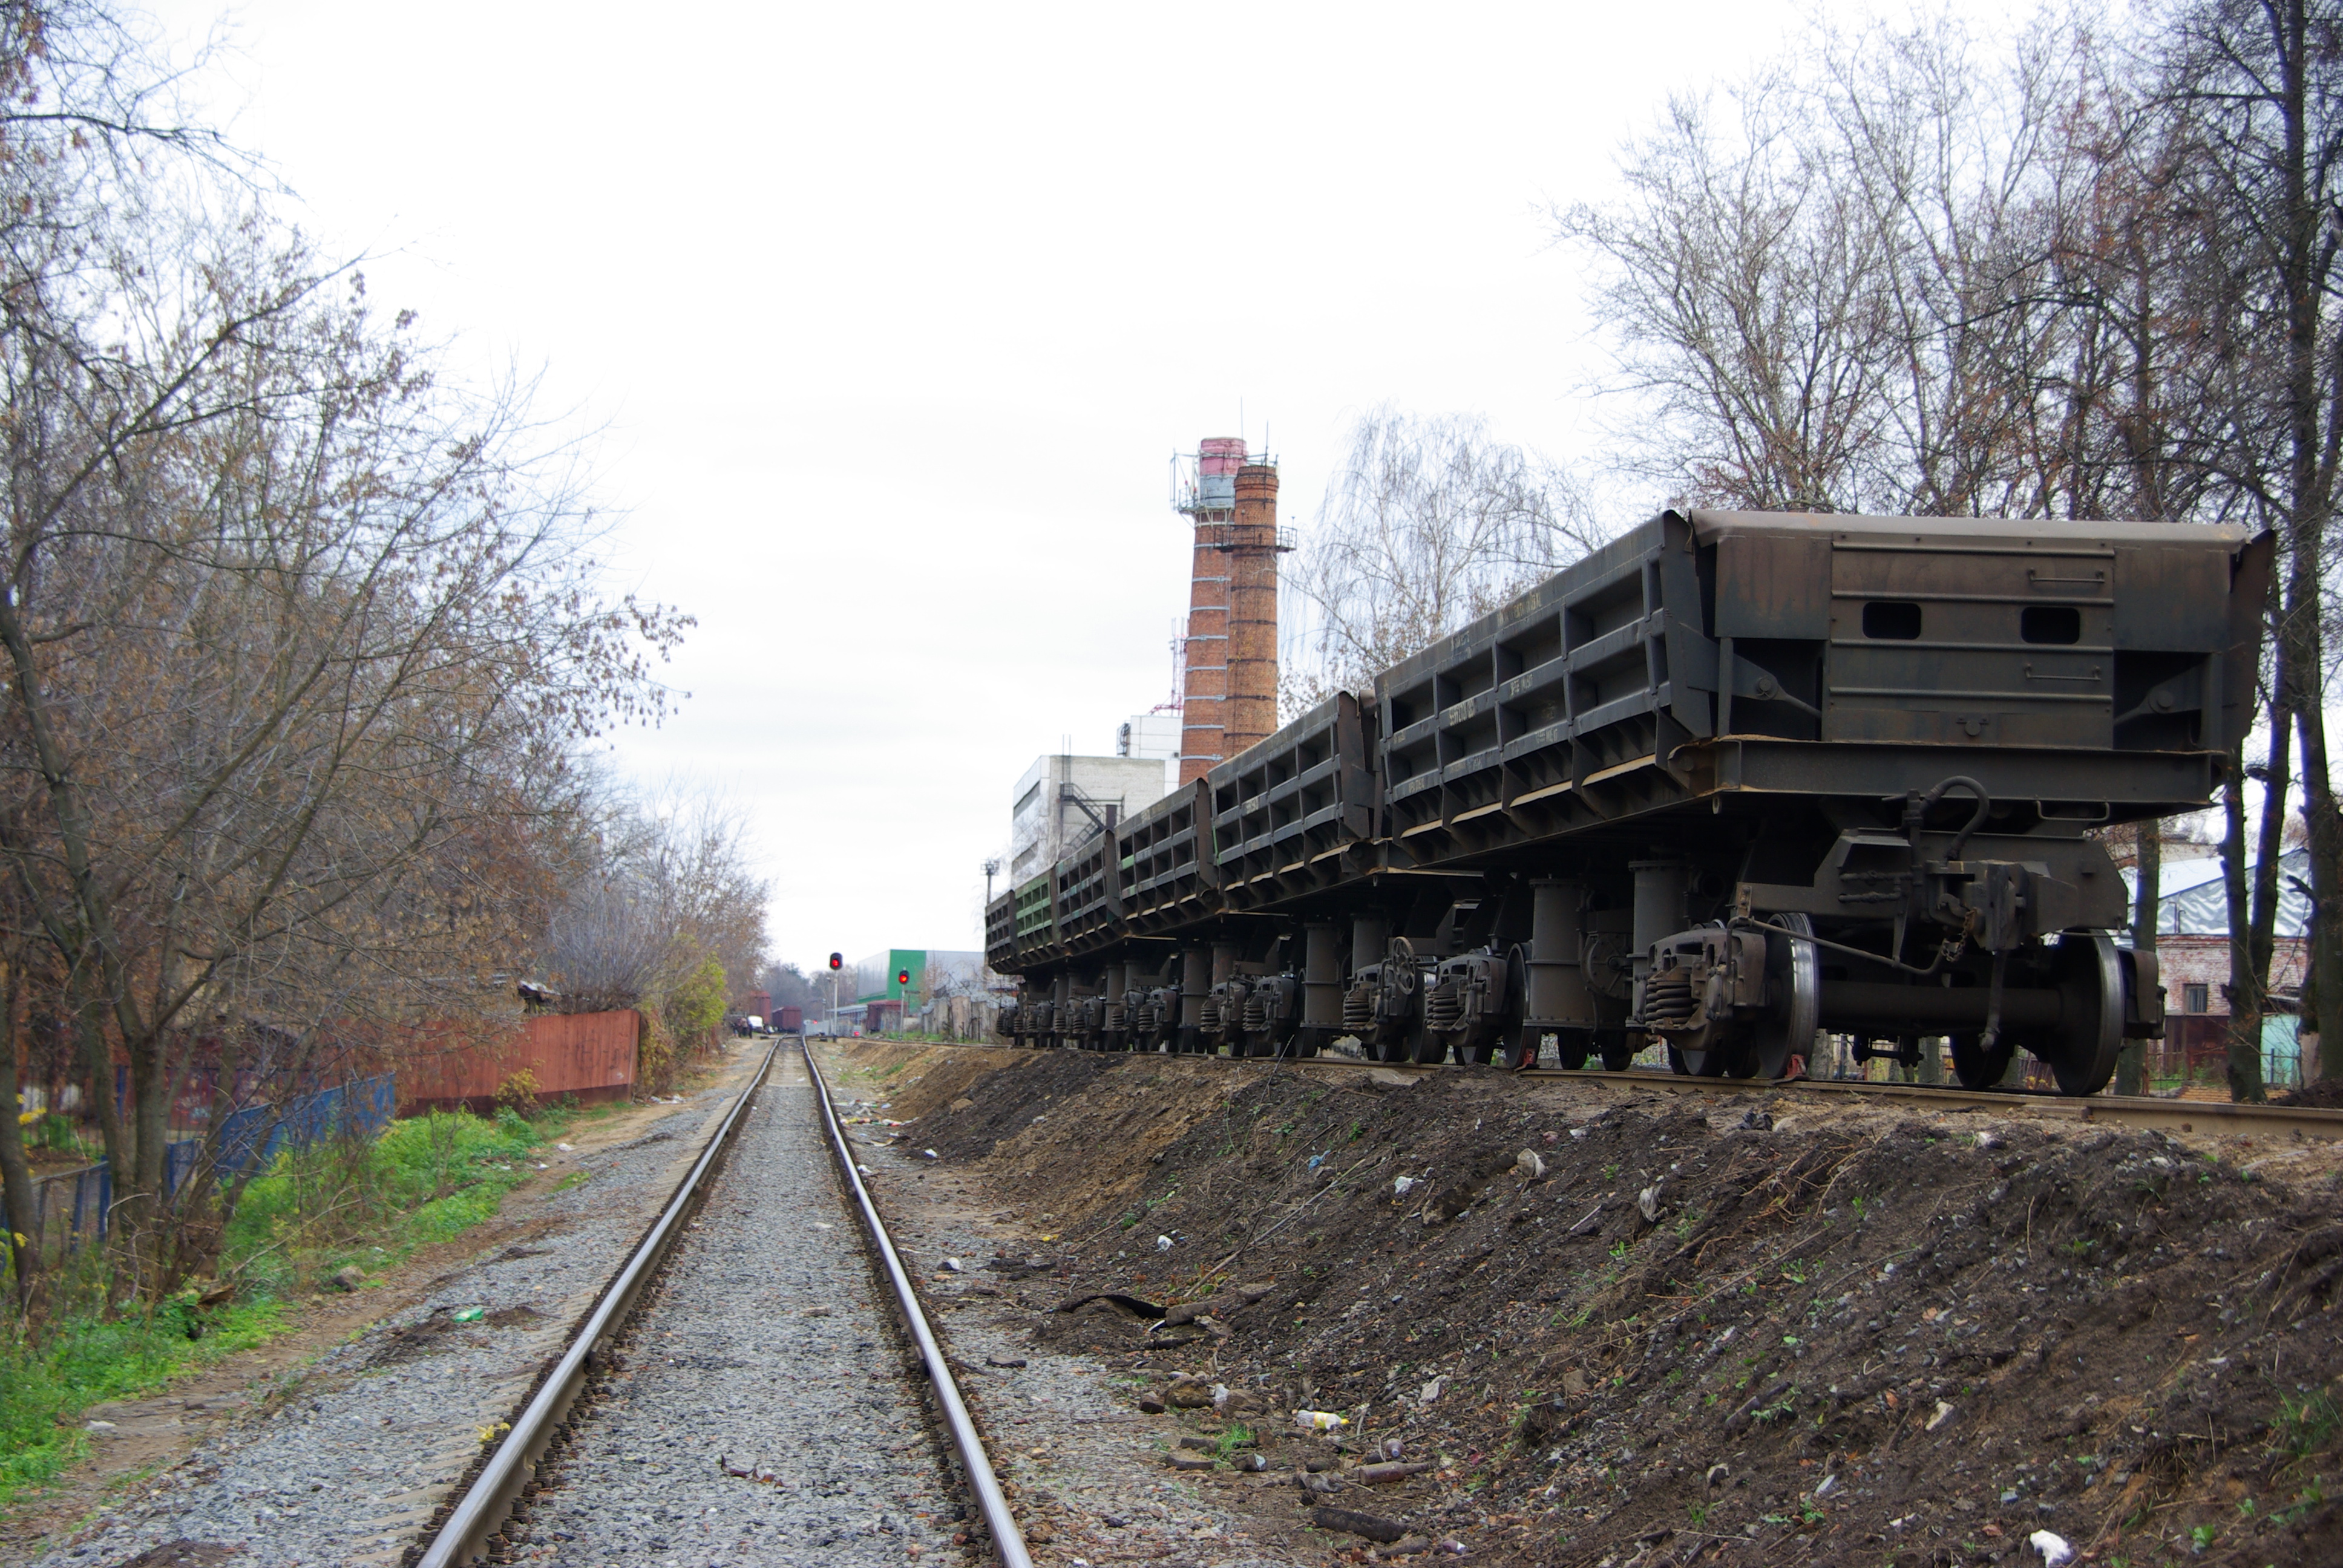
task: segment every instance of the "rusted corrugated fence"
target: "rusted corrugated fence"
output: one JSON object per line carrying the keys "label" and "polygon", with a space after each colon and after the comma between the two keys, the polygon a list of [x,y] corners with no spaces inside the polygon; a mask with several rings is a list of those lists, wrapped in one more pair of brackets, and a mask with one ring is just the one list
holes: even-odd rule
{"label": "rusted corrugated fence", "polygon": [[636,1081],[639,1019],[633,1010],[581,1014],[541,1014],[485,1039],[446,1038],[416,1041],[397,1064],[399,1112],[463,1104],[478,1111],[491,1109],[499,1089],[525,1070],[534,1081],[534,1095],[542,1101],[568,1096],[588,1103],[627,1097]]}

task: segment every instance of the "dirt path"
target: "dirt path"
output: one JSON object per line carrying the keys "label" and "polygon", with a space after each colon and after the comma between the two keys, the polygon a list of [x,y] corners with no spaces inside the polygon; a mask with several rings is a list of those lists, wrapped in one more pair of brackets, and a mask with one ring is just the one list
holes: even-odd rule
{"label": "dirt path", "polygon": [[[2336,1150],[2113,1131],[1981,1111],[1919,1114],[1770,1091],[1700,1103],[1458,1070],[1423,1081],[1152,1058],[860,1046],[845,1087],[885,1097],[902,1127],[884,1198],[928,1244],[920,1263],[964,1359],[1026,1360],[1033,1424],[1078,1382],[1111,1396],[1052,1426],[1026,1483],[1061,1542],[1050,1561],[1159,1558],[1196,1529],[1217,1534],[1208,1557],[1325,1562],[1454,1544],[1481,1561],[1555,1563],[2038,1562],[2027,1540],[2048,1530],[2096,1562],[2342,1562],[2343,1337],[2333,1311],[2343,1279]],[[1182,1436],[1268,1465],[1171,1471],[1167,1455]],[[1137,1496],[1186,1517],[1139,1543],[1124,1505]],[[1292,1434],[1295,1408],[1341,1413],[1336,1444]],[[1373,1516],[1396,1543],[1329,1528],[1325,1507]],[[1165,1329],[1151,1312],[1183,1302],[1198,1321]],[[1178,1405],[1217,1386],[1222,1408]]]}
{"label": "dirt path", "polygon": [[93,1437],[91,1456],[47,1492],[21,1503],[0,1520],[0,1556],[26,1561],[41,1543],[63,1533],[185,1459],[198,1445],[236,1422],[267,1416],[303,1391],[305,1372],[320,1357],[421,1302],[488,1260],[510,1253],[566,1227],[567,1220],[546,1210],[564,1179],[603,1151],[643,1139],[673,1117],[704,1118],[707,1090],[732,1092],[762,1053],[735,1052],[712,1074],[692,1081],[685,1102],[633,1104],[607,1118],[580,1122],[563,1138],[570,1151],[547,1151],[548,1169],[507,1193],[496,1216],[449,1241],[419,1250],[394,1268],[381,1284],[349,1294],[323,1291],[294,1305],[289,1331],[145,1396],[93,1406],[83,1414]]}

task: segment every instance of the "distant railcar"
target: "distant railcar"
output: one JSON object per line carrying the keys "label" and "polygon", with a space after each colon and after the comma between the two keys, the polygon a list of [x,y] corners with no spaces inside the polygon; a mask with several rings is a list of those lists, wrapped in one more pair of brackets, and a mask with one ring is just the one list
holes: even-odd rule
{"label": "distant railcar", "polygon": [[1863,1053],[1917,1060],[1922,1037],[1945,1037],[1964,1084],[1998,1082],[2019,1050],[2042,1060],[2068,1094],[2103,1088],[2125,1040],[2160,1035],[2163,1009],[2152,958],[2117,947],[2125,888],[2094,829],[2204,808],[2248,724],[2271,558],[2269,536],[2228,527],[1669,511],[1379,676],[1371,692],[1342,693],[993,900],[987,912],[988,961],[1022,981],[999,1032],[1021,1043],[1306,1056],[1347,1035],[1379,1060],[1600,1062],[1615,1069],[1652,1043],[1683,1073],[1778,1078],[1823,1030],[1856,1037]]}

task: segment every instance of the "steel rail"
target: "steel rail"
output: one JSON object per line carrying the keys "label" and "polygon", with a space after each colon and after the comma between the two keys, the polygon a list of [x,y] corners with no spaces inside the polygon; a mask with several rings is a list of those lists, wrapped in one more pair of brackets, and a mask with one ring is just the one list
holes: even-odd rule
{"label": "steel rail", "polygon": [[458,1568],[481,1558],[535,1472],[546,1448],[583,1387],[599,1345],[620,1328],[638,1296],[680,1232],[682,1219],[699,1194],[702,1182],[728,1142],[744,1110],[770,1069],[780,1042],[777,1039],[652,1227],[599,1300],[525,1411],[419,1558],[416,1568]]}
{"label": "steel rail", "polygon": [[1031,1557],[945,1357],[920,1305],[908,1273],[865,1186],[809,1044],[801,1037],[800,1045],[842,1175],[852,1191],[875,1249],[885,1268],[899,1305],[932,1381],[939,1405],[1004,1568],[1031,1568]]}
{"label": "steel rail", "polygon": [[[1986,1109],[2056,1120],[2108,1123],[2192,1134],[2219,1132],[2234,1135],[2301,1134],[2306,1140],[2343,1141],[2343,1110],[2103,1094],[2076,1098],[2051,1092],[2005,1089],[1968,1090],[1958,1086],[1809,1078],[1772,1081],[1682,1075],[1648,1069],[1609,1070],[1543,1068],[1510,1070],[1491,1063],[1491,1071],[1535,1081],[1574,1081],[1633,1092],[1708,1093],[1823,1093],[1908,1102],[1942,1109]],[[1097,1054],[1161,1057],[1262,1067],[1337,1072],[1382,1070],[1418,1077],[1445,1070],[1453,1063],[1382,1062],[1341,1057],[1227,1057],[1217,1053],[1110,1052]],[[1033,1049],[982,1042],[948,1042],[982,1050],[1038,1051]]]}

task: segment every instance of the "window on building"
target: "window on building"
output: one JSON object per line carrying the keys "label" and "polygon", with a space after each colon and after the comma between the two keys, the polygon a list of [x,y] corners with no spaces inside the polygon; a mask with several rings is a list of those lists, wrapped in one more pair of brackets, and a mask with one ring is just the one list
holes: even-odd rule
{"label": "window on building", "polygon": [[2183,988],[2183,1011],[2191,1014],[2203,1014],[2209,1010],[2208,985],[2205,983],[2186,983]]}

